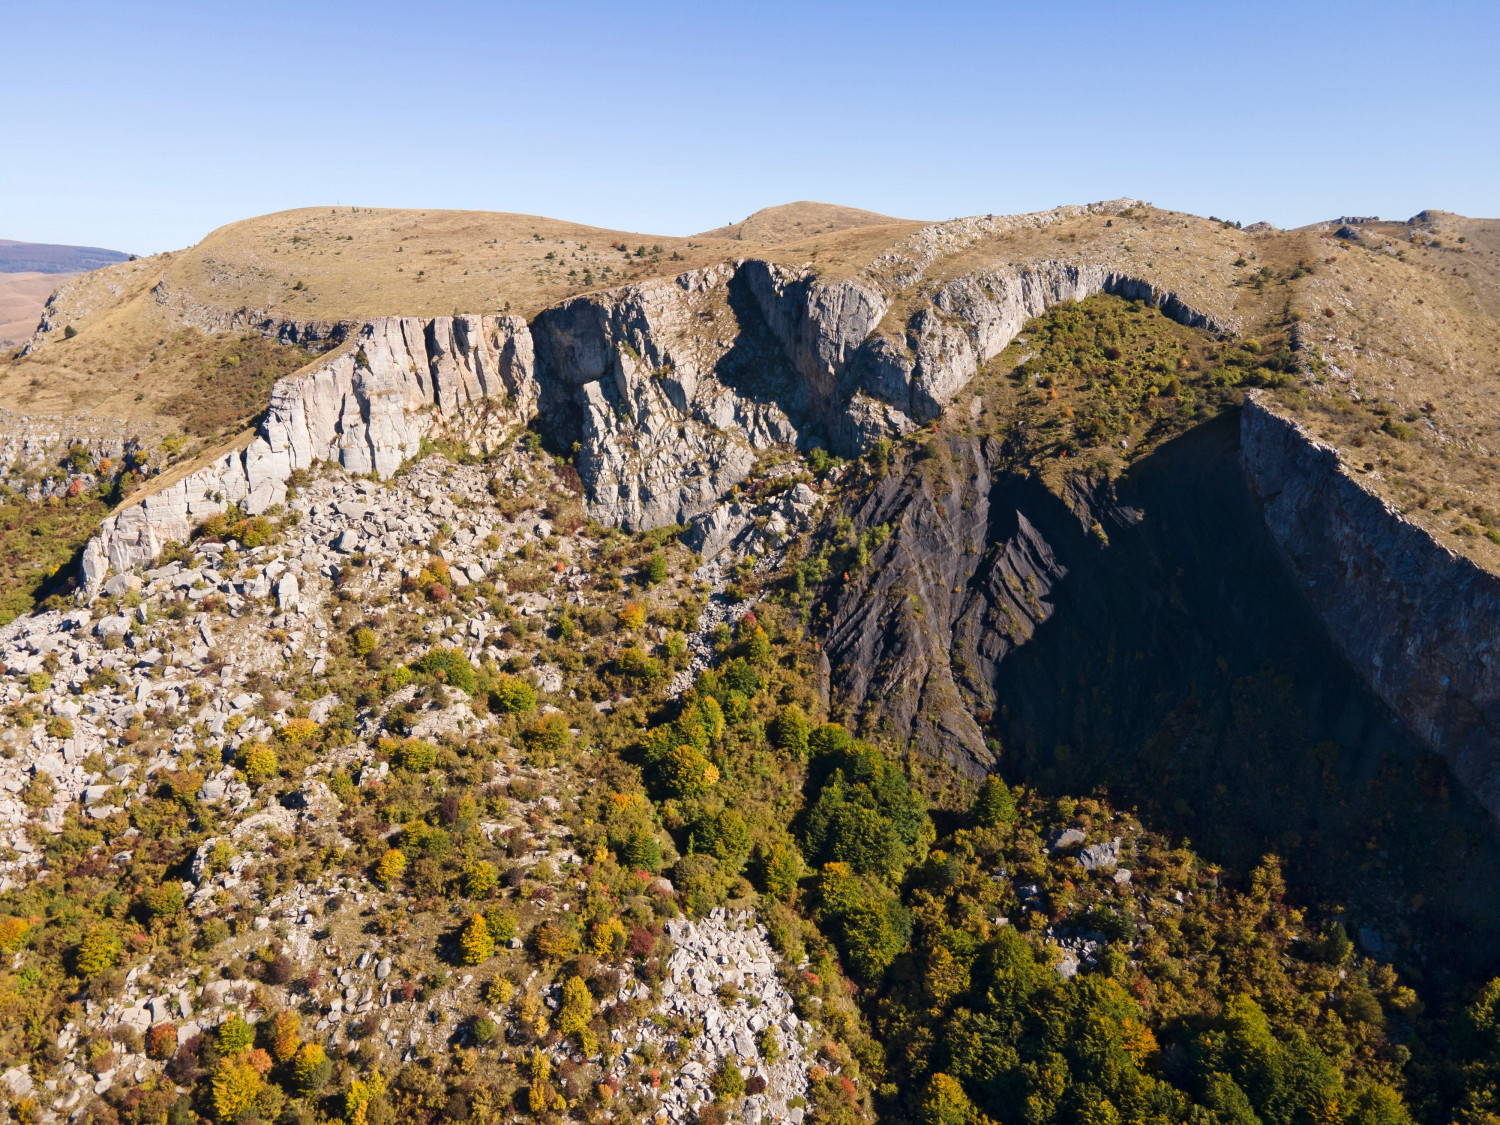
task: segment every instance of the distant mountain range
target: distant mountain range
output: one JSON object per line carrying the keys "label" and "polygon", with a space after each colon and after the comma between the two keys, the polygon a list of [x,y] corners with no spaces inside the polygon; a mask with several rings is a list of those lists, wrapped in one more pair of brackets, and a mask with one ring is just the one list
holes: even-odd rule
{"label": "distant mountain range", "polygon": [[94,247],[31,243],[0,239],[0,273],[27,273],[72,274],[88,271],[128,260],[130,255],[117,251]]}

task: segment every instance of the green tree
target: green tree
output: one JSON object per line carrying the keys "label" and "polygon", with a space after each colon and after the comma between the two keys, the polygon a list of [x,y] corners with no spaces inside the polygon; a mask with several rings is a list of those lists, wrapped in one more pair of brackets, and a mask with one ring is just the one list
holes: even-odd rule
{"label": "green tree", "polygon": [[854,976],[867,986],[875,986],[904,946],[911,930],[910,916],[892,891],[877,880],[857,874],[847,863],[829,862],[824,865],[819,876],[817,890],[817,912],[819,919],[830,926],[841,951]]}
{"label": "green tree", "polygon": [[920,1125],[971,1125],[975,1113],[973,1105],[960,1082],[945,1073],[937,1072],[930,1077],[922,1095],[917,1116]]}
{"label": "green tree", "polygon": [[1001,778],[992,774],[981,784],[973,806],[973,813],[978,823],[986,827],[993,827],[1014,821],[1017,814],[1015,802],[1009,789]]}
{"label": "green tree", "polygon": [[779,839],[770,843],[757,846],[753,871],[759,891],[771,897],[785,900],[793,894],[803,874],[803,864],[800,855],[792,841]]}
{"label": "green tree", "polygon": [[304,1043],[297,1052],[292,1063],[293,1078],[296,1089],[303,1094],[313,1094],[323,1087],[331,1076],[332,1070],[332,1063],[322,1046],[316,1043]]}
{"label": "green tree", "polygon": [[497,885],[498,877],[495,866],[487,861],[477,861],[466,866],[463,873],[465,895],[471,898],[483,898]]}
{"label": "green tree", "polygon": [[84,935],[77,951],[77,968],[84,977],[95,977],[115,966],[121,951],[121,943],[119,937],[112,928],[99,924]]}
{"label": "green tree", "polygon": [[[806,815],[804,835],[808,855],[819,863],[838,862],[850,864],[857,873],[877,875],[894,883],[915,858],[929,829],[924,801],[912,790],[899,766],[886,758],[878,749],[865,743],[849,741],[844,749],[824,750],[815,759],[821,769],[833,768],[819,788]],[[813,733],[825,731],[830,723]]]}
{"label": "green tree", "polygon": [[690,850],[707,852],[722,864],[736,871],[749,853],[751,845],[750,833],[743,816],[738,810],[725,808],[713,813],[705,813],[695,821],[690,831]]}
{"label": "green tree", "polygon": [[219,1025],[215,1036],[221,1055],[238,1055],[250,1049],[254,1042],[254,1030],[242,1016],[236,1013],[231,1015]]}
{"label": "green tree", "polygon": [[808,718],[801,707],[794,703],[788,705],[777,718],[772,728],[772,738],[774,746],[795,760],[802,760],[808,756],[810,726]]}

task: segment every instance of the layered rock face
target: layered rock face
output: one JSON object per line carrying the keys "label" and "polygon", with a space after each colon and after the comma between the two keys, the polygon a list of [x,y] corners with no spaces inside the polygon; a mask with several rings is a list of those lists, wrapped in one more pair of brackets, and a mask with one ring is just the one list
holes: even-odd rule
{"label": "layered rock face", "polygon": [[321,460],[338,462],[354,473],[390,476],[405,458],[416,455],[423,437],[447,424],[466,424],[473,437],[474,417],[460,418],[466,409],[482,402],[497,410],[492,419],[503,427],[533,415],[537,398],[530,334],[519,317],[445,317],[428,320],[384,318],[362,328],[356,343],[299,374],[276,382],[267,416],[253,440],[180,479],[167,483],[106,519],[83,552],[82,569],[86,589],[92,594],[110,571],[123,572],[154,558],[168,541],[186,542],[197,523],[238,503],[250,516],[283,501],[291,473]]}
{"label": "layered rock face", "polygon": [[762,322],[740,293],[734,267],[722,266],[566,302],[539,315],[533,323],[544,430],[559,444],[579,443],[578,467],[594,517],[635,530],[684,522],[707,509],[748,475],[759,455],[777,446],[796,446],[801,435],[792,415],[805,419],[794,373]]}
{"label": "layered rock face", "polygon": [[1371,688],[1421,740],[1448,760],[1457,776],[1494,816],[1500,817],[1500,579],[1443,546],[1357,482],[1332,450],[1252,393],[1242,414],[1241,439],[1245,468],[1263,503],[1266,523],[1305,598],[1323,622],[1331,639]]}
{"label": "layered rock face", "polygon": [[[590,514],[606,523],[642,530],[706,517],[770,450],[821,442],[850,457],[936,417],[985,362],[1006,346],[1024,322],[1054,304],[1108,291],[1147,301],[1184,323],[1222,330],[1230,328],[1150,284],[1100,267],[1047,262],[1022,269],[996,268],[943,283],[893,332],[880,329],[891,303],[879,287],[855,280],[824,281],[808,271],[748,259],[565,302],[538,315],[529,327],[519,316],[381,318],[362,326],[338,352],[275,385],[267,418],[250,444],[160,489],[108,520],[84,553],[83,572],[90,591],[108,574],[153,558],[167,540],[185,540],[196,522],[237,502],[252,516],[283,500],[289,474],[321,460],[336,461],[355,473],[388,476],[438,428],[480,446],[540,413],[544,432],[563,449],[575,444]],[[322,339],[345,331],[313,326],[281,335]]]}
{"label": "layered rock face", "polygon": [[1056,544],[1033,524],[1039,509],[1064,506],[1073,513],[1072,548],[1100,518],[1115,526],[1131,526],[1140,514],[1118,503],[1107,481],[1080,477],[1061,504],[1033,482],[1004,474],[1001,442],[988,438],[953,440],[940,458],[908,463],[881,479],[849,514],[856,531],[884,526],[889,534],[864,569],[836,590],[824,642],[835,692],[847,709],[847,719],[863,731],[882,731],[976,779],[991,770],[997,761],[974,715],[995,708],[1001,663],[1053,616],[1055,592],[1070,572]]}

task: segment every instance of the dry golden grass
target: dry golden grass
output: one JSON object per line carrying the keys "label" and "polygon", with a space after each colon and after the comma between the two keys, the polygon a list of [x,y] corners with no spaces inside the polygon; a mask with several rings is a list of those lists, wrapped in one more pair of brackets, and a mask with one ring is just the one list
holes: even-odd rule
{"label": "dry golden grass", "polygon": [[704,232],[696,237],[704,239],[730,239],[766,245],[778,245],[853,228],[880,227],[907,222],[889,216],[844,206],[807,201],[801,201],[763,209],[736,223]]}
{"label": "dry golden grass", "polygon": [[15,347],[29,339],[36,328],[48,296],[55,290],[66,283],[75,275],[25,272],[21,273],[0,273],[0,351]]}

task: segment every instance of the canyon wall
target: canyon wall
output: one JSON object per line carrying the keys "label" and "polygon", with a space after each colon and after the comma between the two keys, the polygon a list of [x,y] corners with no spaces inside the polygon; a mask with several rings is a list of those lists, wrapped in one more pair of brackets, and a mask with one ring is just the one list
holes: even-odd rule
{"label": "canyon wall", "polygon": [[1322,620],[1332,641],[1371,688],[1425,744],[1448,760],[1457,776],[1494,816],[1500,816],[1500,579],[1447,548],[1358,483],[1336,454],[1261,396],[1250,395],[1241,418],[1241,441],[1245,468],[1263,504],[1265,521],[1306,601]]}

